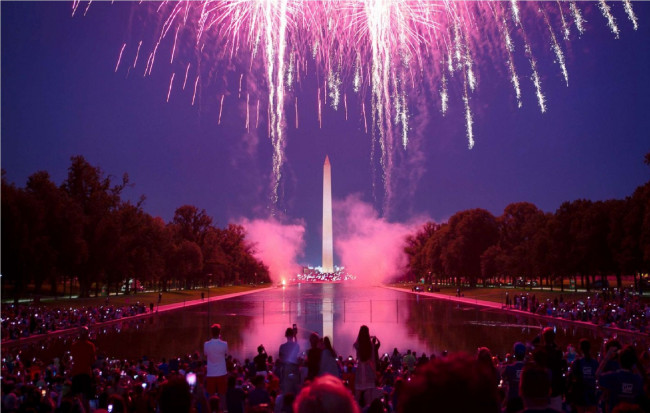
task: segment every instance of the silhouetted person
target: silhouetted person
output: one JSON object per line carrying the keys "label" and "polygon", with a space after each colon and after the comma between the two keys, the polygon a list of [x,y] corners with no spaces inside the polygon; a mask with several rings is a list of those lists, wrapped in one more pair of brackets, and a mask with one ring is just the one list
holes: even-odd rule
{"label": "silhouetted person", "polygon": [[520,393],[524,403],[525,408],[521,413],[558,413],[561,411],[551,408],[551,378],[548,369],[534,363],[529,363],[523,369],[520,380]]}
{"label": "silhouetted person", "polygon": [[192,397],[189,385],[181,375],[170,379],[161,387],[160,394],[158,400],[158,409],[160,413],[189,413],[192,405]]}
{"label": "silhouetted person", "polygon": [[359,407],[351,393],[343,384],[340,379],[330,375],[326,375],[317,378],[309,385],[303,388],[297,397],[293,407],[294,413],[359,413]]}
{"label": "silhouetted person", "polygon": [[568,400],[575,406],[578,413],[596,413],[598,401],[596,383],[596,373],[600,364],[591,356],[591,344],[588,339],[580,339],[579,345],[582,356],[574,361],[571,367],[571,373],[569,377],[569,387],[570,393],[566,395]]}
{"label": "silhouetted person", "polygon": [[555,330],[551,327],[545,327],[542,333],[542,345],[536,349],[533,355],[534,360],[537,364],[550,370],[551,374],[551,407],[558,411],[562,409],[562,401],[566,386],[565,373],[567,369],[567,364],[562,351],[555,342]]}
{"label": "silhouetted person", "polygon": [[438,358],[419,369],[409,382],[405,384],[398,402],[397,410],[401,413],[419,413],[440,412],[473,413],[477,412],[488,413],[500,413],[499,400],[492,371],[481,364],[475,358],[462,354],[456,354],[443,358]]}
{"label": "silhouetted person", "polygon": [[283,393],[288,392],[297,393],[299,389],[300,379],[300,373],[298,363],[298,357],[300,348],[295,338],[295,330],[292,328],[287,328],[285,332],[285,337],[287,341],[280,346],[279,351],[279,360],[281,364],[281,369],[280,382]]}
{"label": "silhouetted person", "polygon": [[206,384],[205,385],[208,395],[219,394],[220,398],[224,397],[227,387],[227,372],[225,356],[228,351],[228,343],[220,339],[221,328],[220,324],[212,324],[211,331],[212,338],[204,343],[204,355],[207,360]]}
{"label": "silhouetted person", "polygon": [[[642,402],[643,392],[643,380],[640,375],[632,371],[633,367],[637,362],[637,358],[635,350],[631,345],[626,345],[620,352],[619,358],[620,368],[616,371],[600,374],[601,368],[599,365],[598,378],[600,387],[607,392],[607,405],[606,412],[610,412],[620,403],[624,402],[632,404],[638,404]],[[615,351],[613,346],[601,362],[601,366],[605,365],[609,359],[613,358]]]}
{"label": "silhouetted person", "polygon": [[89,400],[94,397],[92,385],[93,365],[96,359],[96,349],[94,344],[89,341],[89,328],[84,326],[79,329],[80,336],[78,340],[72,344],[71,348],[72,366],[71,372],[72,378],[72,384],[71,389],[72,395],[81,394],[85,409],[89,411]]}
{"label": "silhouetted person", "polygon": [[309,342],[310,340],[310,348],[307,352],[307,380],[313,380],[317,376],[319,372],[322,354],[322,350],[320,347],[321,341],[319,335],[314,332],[310,334]]}
{"label": "silhouetted person", "polygon": [[380,344],[376,337],[370,337],[368,326],[362,325],[360,328],[357,339],[353,345],[357,353],[357,367],[355,373],[355,389],[356,397],[362,407],[372,400],[366,400],[366,395],[367,391],[376,388],[376,363],[375,354]]}

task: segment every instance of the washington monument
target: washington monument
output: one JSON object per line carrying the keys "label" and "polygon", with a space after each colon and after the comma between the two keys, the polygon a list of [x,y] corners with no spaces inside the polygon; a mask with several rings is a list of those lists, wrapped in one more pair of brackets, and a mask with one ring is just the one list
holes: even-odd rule
{"label": "washington monument", "polygon": [[323,223],[322,232],[323,236],[322,247],[322,272],[327,273],[334,273],[333,258],[333,246],[332,223],[332,209],[331,186],[331,168],[328,156],[326,156],[323,169]]}

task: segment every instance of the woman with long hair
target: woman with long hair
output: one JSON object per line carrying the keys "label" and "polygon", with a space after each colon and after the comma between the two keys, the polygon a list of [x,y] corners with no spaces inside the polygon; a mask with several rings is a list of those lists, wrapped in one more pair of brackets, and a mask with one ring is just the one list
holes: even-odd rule
{"label": "woman with long hair", "polygon": [[323,375],[328,374],[332,375],[338,378],[341,376],[340,367],[337,360],[337,354],[332,345],[330,339],[326,336],[323,340],[323,349],[320,362],[319,376]]}
{"label": "woman with long hair", "polygon": [[357,339],[353,345],[357,353],[357,367],[355,375],[355,392],[357,399],[362,407],[372,400],[366,400],[369,396],[371,392],[368,391],[376,388],[376,365],[377,361],[374,356],[377,352],[380,345],[379,341],[375,336],[370,337],[369,328],[364,324],[360,328]]}

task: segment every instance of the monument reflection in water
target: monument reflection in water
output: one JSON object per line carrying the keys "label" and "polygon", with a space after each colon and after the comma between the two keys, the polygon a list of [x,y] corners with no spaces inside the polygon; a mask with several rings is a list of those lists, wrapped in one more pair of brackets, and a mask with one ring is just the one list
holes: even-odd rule
{"label": "monument reflection in water", "polygon": [[[475,353],[479,346],[488,346],[494,353],[503,355],[511,350],[515,341],[530,342],[546,325],[556,325],[558,335],[558,343],[564,347],[569,343],[576,345],[580,338],[587,336],[598,350],[604,336],[602,330],[574,326],[567,323],[541,320],[531,317],[465,305],[389,289],[349,283],[345,284],[304,284],[270,289],[232,299],[219,301],[152,316],[138,322],[124,322],[117,325],[93,328],[93,338],[99,351],[110,357],[138,358],[144,355],[156,358],[177,356],[202,350],[203,342],[208,339],[209,324],[217,322],[222,324],[223,338],[228,341],[231,354],[241,360],[254,356],[258,345],[263,344],[270,355],[276,357],[280,345],[285,341],[284,330],[297,323],[300,348],[307,351],[309,334],[313,332],[330,337],[336,350],[344,357],[355,354],[352,346],[361,325],[368,325],[372,335],[376,335],[381,342],[380,354],[389,353],[396,347],[402,352],[406,350],[438,354],[444,350]],[[25,355],[33,354],[43,359],[59,356],[69,347],[71,337],[36,343],[24,348]],[[623,341],[631,341],[634,337],[623,337]]]}

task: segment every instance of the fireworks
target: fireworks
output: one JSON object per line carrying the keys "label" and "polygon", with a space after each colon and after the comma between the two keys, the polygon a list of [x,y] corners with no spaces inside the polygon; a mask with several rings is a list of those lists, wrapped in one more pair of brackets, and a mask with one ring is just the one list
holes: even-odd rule
{"label": "fireworks", "polygon": [[[409,149],[409,106],[418,95],[427,94],[445,115],[453,98],[462,103],[467,142],[470,149],[475,145],[474,117],[472,111],[472,95],[480,85],[480,65],[502,64],[508,74],[517,106],[522,107],[528,99],[536,100],[542,114],[547,108],[536,56],[542,55],[528,38],[533,34],[547,44],[559,67],[558,72],[569,87],[569,72],[564,48],[572,36],[581,36],[586,32],[585,7],[596,6],[613,34],[618,39],[621,30],[614,15],[623,12],[636,31],[638,22],[630,0],[609,4],[604,0],[587,3],[572,1],[541,2],[491,1],[324,0],[318,1],[288,0],[245,0],[191,1],[183,0],[131,5],[156,27],[153,40],[135,39],[120,46],[115,70],[137,70],[139,55],[150,50],[141,70],[144,76],[151,75],[158,53],[170,53],[164,59],[172,69],[166,97],[185,91],[188,78],[195,81],[190,104],[195,104],[197,91],[207,87],[217,73],[239,71],[237,90],[227,90],[210,97],[219,103],[218,120],[220,124],[225,94],[245,101],[245,129],[252,129],[250,101],[257,101],[255,127],[259,127],[260,105],[265,106],[267,130],[273,149],[271,200],[278,201],[288,124],[285,111],[295,107],[295,127],[298,128],[298,84],[308,75],[317,77],[317,102],[302,106],[312,108],[307,116],[315,116],[321,126],[327,117],[323,110],[328,104],[334,110],[343,109],[348,118],[348,95],[357,94],[364,130],[372,136],[371,163],[378,147],[386,203],[391,199],[395,153]],[[534,89],[534,96],[524,97],[524,82]],[[73,15],[78,12],[80,1],[73,1]],[[541,32],[535,22],[541,22],[546,31]],[[173,82],[177,72],[184,82]],[[460,96],[452,97],[452,91],[459,91]],[[83,10],[87,14],[90,3]]]}

